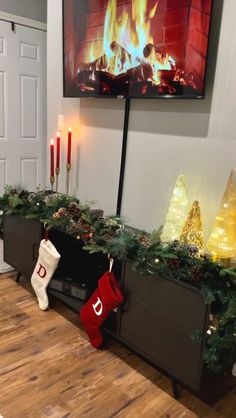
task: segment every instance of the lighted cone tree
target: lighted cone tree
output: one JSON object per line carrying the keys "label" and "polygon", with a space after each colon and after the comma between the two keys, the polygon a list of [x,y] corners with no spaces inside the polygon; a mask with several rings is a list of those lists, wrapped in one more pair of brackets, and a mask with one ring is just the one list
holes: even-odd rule
{"label": "lighted cone tree", "polygon": [[231,173],[224,195],[222,200],[220,209],[215,219],[212,232],[207,244],[207,248],[209,252],[214,258],[219,259],[230,259],[236,257],[236,168]]}
{"label": "lighted cone tree", "polygon": [[187,216],[188,206],[188,202],[185,181],[183,175],[180,175],[177,180],[170,202],[170,205],[167,214],[165,224],[162,231],[161,238],[162,242],[170,242],[175,240],[179,240],[182,229]]}
{"label": "lighted cone tree", "polygon": [[197,250],[199,251],[195,254],[199,256],[204,254],[203,237],[203,232],[201,219],[201,215],[199,203],[198,201],[194,201],[194,202],[191,209],[190,210],[182,231],[180,238],[180,241],[187,244],[196,246]]}

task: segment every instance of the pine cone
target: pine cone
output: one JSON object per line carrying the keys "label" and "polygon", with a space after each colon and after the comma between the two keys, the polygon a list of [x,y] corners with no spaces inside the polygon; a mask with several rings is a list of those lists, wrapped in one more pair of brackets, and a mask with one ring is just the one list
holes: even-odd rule
{"label": "pine cone", "polygon": [[88,232],[86,231],[90,231],[91,227],[83,218],[80,218],[78,222],[77,221],[77,226],[80,230],[84,231]]}
{"label": "pine cone", "polygon": [[202,276],[203,276],[203,272],[202,271],[201,266],[200,266],[196,265],[198,266],[193,266],[191,269],[191,274],[192,278],[194,281],[198,281],[201,280]]}
{"label": "pine cone", "polygon": [[182,249],[183,247],[183,250],[187,251],[190,257],[195,257],[198,252],[198,249],[196,245],[187,244],[183,244]]}
{"label": "pine cone", "polygon": [[90,210],[90,215],[91,213],[92,217],[97,218],[99,219],[104,217],[104,211],[100,209],[92,209],[94,210]]}
{"label": "pine cone", "polygon": [[181,261],[178,259],[170,259],[169,258],[168,263],[171,268],[179,268],[181,265]]}
{"label": "pine cone", "polygon": [[35,200],[36,202],[37,196],[34,192],[31,192],[31,194],[30,192],[28,196],[28,200],[30,203],[34,203]]}
{"label": "pine cone", "polygon": [[141,242],[139,243],[145,247],[149,247],[151,243],[149,238],[147,236],[143,235],[139,235],[138,237],[138,241]]}
{"label": "pine cone", "polygon": [[73,235],[79,235],[81,231],[81,229],[78,225],[78,224],[75,223],[71,225],[70,229],[70,233]]}
{"label": "pine cone", "polygon": [[74,202],[71,202],[68,206],[67,210],[69,215],[76,221],[78,221],[81,215],[81,210],[78,203]]}
{"label": "pine cone", "polygon": [[57,210],[58,211],[54,213],[53,216],[54,219],[60,219],[66,216],[67,213],[65,208],[60,208]]}
{"label": "pine cone", "polygon": [[107,241],[111,240],[111,239],[115,236],[109,233],[105,233],[102,237],[103,239]]}
{"label": "pine cone", "polygon": [[57,213],[58,213],[60,217],[63,217],[67,215],[67,211],[66,210],[64,207],[62,207],[58,209]]}

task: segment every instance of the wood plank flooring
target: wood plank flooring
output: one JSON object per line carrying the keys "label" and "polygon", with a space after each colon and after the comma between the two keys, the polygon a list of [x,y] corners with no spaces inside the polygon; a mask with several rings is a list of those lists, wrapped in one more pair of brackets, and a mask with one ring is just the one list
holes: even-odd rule
{"label": "wood plank flooring", "polygon": [[107,418],[111,417],[138,418],[236,418],[236,390],[212,407],[202,402],[187,391],[183,391],[181,399],[177,402],[171,395],[171,388],[169,380],[156,370],[116,342],[111,340],[107,350],[96,350],[88,343],[86,335],[82,329],[77,315],[64,306],[59,304],[53,309],[43,312],[39,310],[35,298],[23,287],[14,282],[15,273],[0,276],[0,414],[5,418],[42,418],[46,417],[57,418]]}

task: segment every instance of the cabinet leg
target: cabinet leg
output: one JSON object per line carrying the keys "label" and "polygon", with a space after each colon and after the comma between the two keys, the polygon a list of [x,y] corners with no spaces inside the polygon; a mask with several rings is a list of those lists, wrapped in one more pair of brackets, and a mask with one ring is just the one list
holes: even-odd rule
{"label": "cabinet leg", "polygon": [[55,304],[55,299],[52,295],[48,295],[49,305],[52,309],[53,308]]}
{"label": "cabinet leg", "polygon": [[19,282],[21,276],[21,273],[19,272],[18,271],[16,278],[16,283],[20,283]]}
{"label": "cabinet leg", "polygon": [[172,388],[172,392],[175,399],[179,399],[181,395],[181,388],[179,382],[174,378],[171,379]]}

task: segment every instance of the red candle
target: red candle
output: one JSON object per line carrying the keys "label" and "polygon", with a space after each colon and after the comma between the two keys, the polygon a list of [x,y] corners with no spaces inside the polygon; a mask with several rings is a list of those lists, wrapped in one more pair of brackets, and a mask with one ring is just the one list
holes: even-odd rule
{"label": "red candle", "polygon": [[54,177],[54,139],[51,139],[50,142],[50,173],[51,177]]}
{"label": "red candle", "polygon": [[59,170],[60,168],[60,132],[57,132],[57,136],[56,149],[56,169]]}
{"label": "red candle", "polygon": [[67,151],[67,164],[70,165],[71,165],[71,154],[72,138],[72,130],[70,127],[68,131],[68,136]]}

